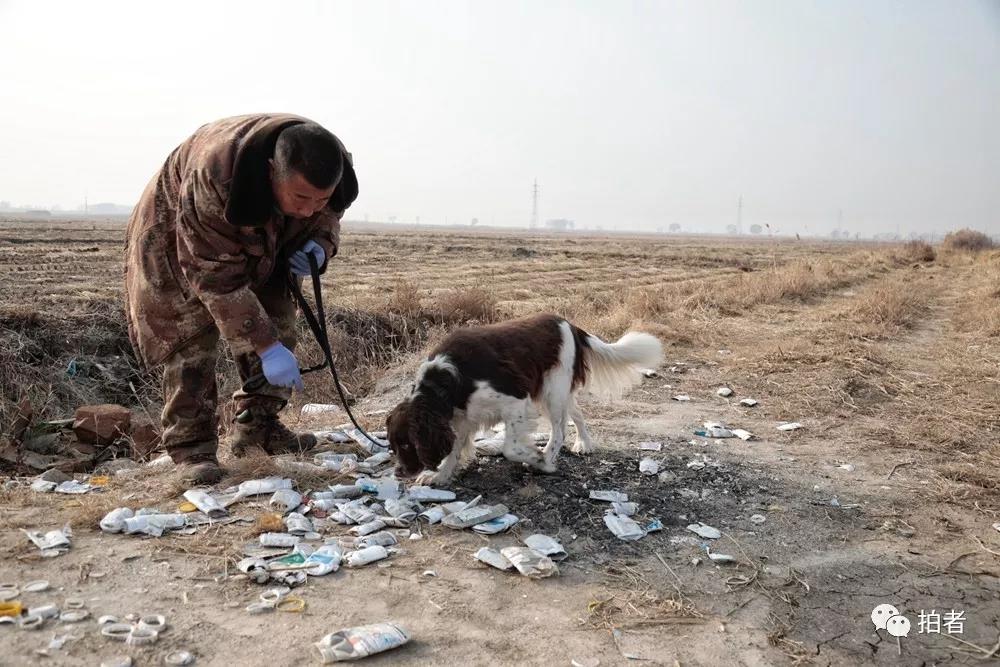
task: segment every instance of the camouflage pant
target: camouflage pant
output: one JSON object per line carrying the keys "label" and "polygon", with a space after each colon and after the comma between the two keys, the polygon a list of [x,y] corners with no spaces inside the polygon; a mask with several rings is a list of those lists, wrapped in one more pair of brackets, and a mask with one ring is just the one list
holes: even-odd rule
{"label": "camouflage pant", "polygon": [[[174,462],[180,463],[194,456],[216,454],[218,447],[218,393],[216,377],[219,331],[212,327],[177,351],[165,360],[162,384],[164,403],[161,419],[163,444]],[[297,308],[282,275],[278,275],[254,292],[277,328],[281,342],[293,351],[296,343],[295,325]],[[237,414],[246,408],[257,407],[277,412],[284,407],[291,394],[291,389],[266,385],[252,394],[237,390],[232,396]],[[261,361],[253,350],[235,342],[230,344],[242,382],[261,372]]]}

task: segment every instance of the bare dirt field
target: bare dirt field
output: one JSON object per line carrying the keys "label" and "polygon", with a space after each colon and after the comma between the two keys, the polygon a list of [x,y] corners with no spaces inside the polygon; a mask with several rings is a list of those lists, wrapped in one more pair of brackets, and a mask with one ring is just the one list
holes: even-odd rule
{"label": "bare dirt field", "polygon": [[[261,528],[239,523],[157,538],[101,534],[97,519],[118,505],[176,508],[182,491],[170,469],[112,476],[104,493],[70,496],[36,493],[14,482],[0,491],[0,583],[47,579],[51,590],[20,597],[30,607],[82,598],[93,617],[71,626],[51,622],[38,632],[0,624],[0,664],[92,665],[127,653],[137,665],[161,664],[169,651],[188,649],[202,665],[319,664],[312,642],[343,627],[394,619],[413,633],[409,646],[368,660],[371,665],[630,664],[637,658],[656,665],[931,665],[1000,663],[1000,527],[1000,346],[1000,251],[822,243],[790,240],[620,236],[594,237],[345,227],[343,248],[324,279],[330,328],[343,376],[358,395],[357,413],[372,428],[406,391],[422,350],[451,327],[543,311],[556,312],[606,339],[635,327],[661,337],[667,354],[659,373],[613,404],[586,397],[581,403],[599,447],[589,458],[564,453],[554,475],[531,474],[503,459],[479,458],[451,487],[462,498],[505,503],[522,521],[508,533],[491,537],[433,526],[385,562],[313,578],[295,591],[307,604],[301,613],[246,614],[262,588],[236,575],[233,565]],[[122,222],[67,221],[0,222],[0,428],[6,435],[18,400],[27,395],[38,418],[66,418],[82,403],[119,402],[140,413],[158,414],[157,378],[140,372],[129,349],[120,303]],[[483,545],[509,546],[535,531],[559,538],[569,554],[556,578],[533,580],[486,567],[470,556]],[[587,497],[596,488],[627,491],[645,519],[660,518],[665,528],[636,542],[619,542],[603,526],[603,504]],[[97,615],[165,614],[171,626],[152,647],[127,647],[99,635]],[[289,423],[320,430],[347,420],[296,417],[303,402],[334,402],[329,379],[311,376],[288,410]],[[220,487],[272,471],[295,478],[302,490],[320,482],[283,461],[232,461],[222,452],[233,473]],[[57,558],[42,559],[21,529],[49,530],[72,525],[72,548]],[[893,604],[912,623],[910,635],[899,640],[873,628],[871,612],[879,604]],[[752,431],[758,440],[710,439],[693,434],[709,419]],[[639,473],[640,441],[662,441],[660,478]],[[964,611],[964,623],[932,631],[918,619]],[[705,541],[685,528],[694,521],[712,525],[724,535]],[[45,659],[36,655],[55,634],[77,636]],[[704,543],[738,561],[720,565],[708,560]],[[224,387],[234,388],[232,368],[224,357],[218,367]],[[256,519],[262,505],[245,502],[235,514]],[[804,427],[787,433],[776,426],[792,420]],[[302,329],[305,357],[317,357]]]}

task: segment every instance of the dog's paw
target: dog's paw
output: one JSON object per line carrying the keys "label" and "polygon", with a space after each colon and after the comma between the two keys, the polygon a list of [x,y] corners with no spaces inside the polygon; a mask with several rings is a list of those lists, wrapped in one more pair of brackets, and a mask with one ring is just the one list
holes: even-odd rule
{"label": "dog's paw", "polygon": [[594,450],[594,446],[592,442],[586,441],[578,440],[570,447],[570,451],[575,454],[582,455],[591,454]]}
{"label": "dog's paw", "polygon": [[446,484],[449,480],[445,478],[436,471],[429,471],[425,470],[416,476],[414,483],[421,486],[429,486]]}

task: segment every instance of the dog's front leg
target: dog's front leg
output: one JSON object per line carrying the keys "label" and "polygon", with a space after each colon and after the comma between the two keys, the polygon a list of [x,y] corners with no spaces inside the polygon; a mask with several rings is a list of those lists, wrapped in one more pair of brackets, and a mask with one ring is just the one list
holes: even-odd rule
{"label": "dog's front leg", "polygon": [[544,472],[550,473],[555,471],[555,465],[547,462],[541,453],[534,445],[531,435],[531,421],[528,417],[530,403],[526,398],[506,413],[504,417],[505,425],[505,440],[503,448],[503,455],[509,460],[522,463]]}

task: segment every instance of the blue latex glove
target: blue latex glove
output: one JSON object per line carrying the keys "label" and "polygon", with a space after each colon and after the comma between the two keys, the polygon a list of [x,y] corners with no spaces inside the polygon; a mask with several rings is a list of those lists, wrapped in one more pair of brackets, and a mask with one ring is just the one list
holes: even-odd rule
{"label": "blue latex glove", "polygon": [[302,391],[304,387],[303,382],[296,358],[292,352],[280,342],[276,342],[259,354],[262,363],[264,376],[271,385],[282,387],[290,387]]}
{"label": "blue latex glove", "polygon": [[311,270],[309,262],[308,255],[311,254],[315,257],[317,266],[322,267],[326,259],[325,252],[319,244],[312,240],[310,240],[303,245],[301,249],[292,254],[289,260],[290,267],[293,273],[298,276],[307,277],[311,275]]}

